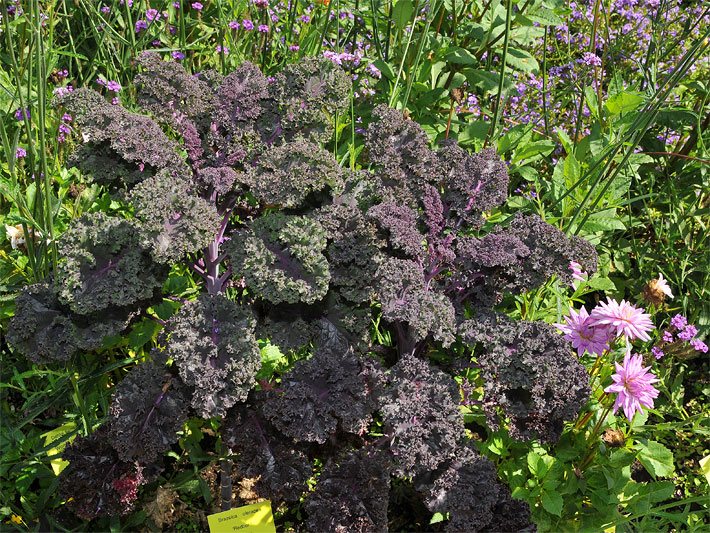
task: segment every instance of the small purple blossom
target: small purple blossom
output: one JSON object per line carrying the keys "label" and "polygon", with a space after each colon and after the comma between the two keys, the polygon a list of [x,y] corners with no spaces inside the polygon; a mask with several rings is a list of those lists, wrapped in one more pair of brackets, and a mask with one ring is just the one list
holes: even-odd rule
{"label": "small purple blossom", "polygon": [[58,128],[59,132],[65,134],[70,134],[71,132],[71,127],[64,123],[61,123]]}
{"label": "small purple blossom", "polygon": [[120,92],[122,88],[120,84],[116,81],[108,81],[106,84],[106,88],[110,91],[116,93]]}
{"label": "small purple blossom", "polygon": [[172,6],[176,9],[180,9],[181,5],[180,2],[176,1],[172,3]]}
{"label": "small purple blossom", "polygon": [[27,108],[23,110],[22,108],[18,108],[15,112],[14,115],[16,120],[18,121],[22,121],[26,119],[30,120],[30,110],[31,109]]}
{"label": "small purple blossom", "polygon": [[679,330],[682,330],[687,324],[687,318],[680,314],[676,314],[671,320],[670,325]]}
{"label": "small purple blossom", "polygon": [[367,65],[366,69],[365,69],[368,74],[374,78],[379,79],[381,78],[381,71],[373,64],[371,63]]}
{"label": "small purple blossom", "polygon": [[147,22],[144,20],[140,19],[135,22],[135,33],[139,33],[144,30],[147,30],[148,26]]}
{"label": "small purple blossom", "polygon": [[259,8],[264,8],[268,7],[269,4],[268,0],[254,0],[254,5]]}
{"label": "small purple blossom", "polygon": [[218,53],[229,54],[229,48],[226,46],[221,45],[217,45],[216,48],[216,50]]}
{"label": "small purple blossom", "polygon": [[239,21],[233,20],[228,23],[229,28],[233,30],[238,30],[240,27]]}
{"label": "small purple blossom", "polygon": [[652,355],[657,359],[660,359],[665,355],[662,349],[657,346],[653,346],[651,350]]}
{"label": "small purple blossom", "polygon": [[198,2],[193,2],[191,5],[192,8],[198,11],[201,11],[203,8],[204,7],[202,3]]}
{"label": "small purple blossom", "polygon": [[672,333],[669,331],[664,331],[662,335],[662,340],[667,343],[670,343],[674,341],[674,337]]}
{"label": "small purple blossom", "polygon": [[148,8],[150,9],[146,10],[145,16],[147,21],[151,22],[156,21],[160,19],[160,14],[158,10],[153,8]]}
{"label": "small purple blossom", "polygon": [[105,5],[101,7],[100,10],[103,14],[109,14],[111,10],[110,6]]}
{"label": "small purple blossom", "polygon": [[242,26],[244,30],[249,31],[253,30],[254,29],[254,25],[252,21],[248,19],[244,19],[242,22]]}
{"label": "small purple blossom", "polygon": [[300,46],[297,44],[293,44],[289,46],[289,50],[292,52],[296,52],[300,50]]}
{"label": "small purple blossom", "polygon": [[171,54],[172,58],[179,61],[184,59],[185,58],[185,54],[183,52],[177,51],[172,51]]}
{"label": "small purple blossom", "polygon": [[682,340],[689,341],[696,336],[698,331],[696,327],[688,323],[678,335],[678,338]]}
{"label": "small purple blossom", "polygon": [[16,150],[15,155],[16,159],[22,159],[26,157],[27,155],[27,153],[25,149],[21,147],[17,147]]}
{"label": "small purple blossom", "polygon": [[694,350],[704,353],[708,353],[708,347],[704,342],[699,339],[694,339],[690,341],[690,344]]}
{"label": "small purple blossom", "polygon": [[621,406],[628,420],[631,421],[637,411],[643,413],[642,407],[653,408],[654,400],[660,392],[651,385],[659,380],[649,371],[650,367],[642,367],[642,357],[638,355],[631,355],[630,351],[626,353],[622,366],[615,362],[616,372],[611,379],[615,382],[604,390],[608,393],[618,393],[613,408],[615,414]]}
{"label": "small purple blossom", "polygon": [[310,23],[311,19],[312,18],[308,15],[303,14],[300,18],[301,21],[306,24]]}
{"label": "small purple blossom", "polygon": [[269,28],[268,25],[262,24],[258,26],[258,31],[262,33],[267,33],[269,32]]}

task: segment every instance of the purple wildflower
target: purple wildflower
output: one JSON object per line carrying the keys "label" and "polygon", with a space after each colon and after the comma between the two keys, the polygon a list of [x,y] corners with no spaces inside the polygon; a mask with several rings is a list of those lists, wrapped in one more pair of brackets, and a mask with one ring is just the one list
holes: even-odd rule
{"label": "purple wildflower", "polygon": [[676,314],[671,320],[670,324],[674,327],[679,330],[682,330],[687,324],[687,318],[680,314]]}
{"label": "purple wildflower", "polygon": [[204,7],[202,3],[198,2],[193,2],[191,5],[192,8],[198,11],[201,11],[203,8]]}
{"label": "purple wildflower", "polygon": [[311,19],[309,15],[302,15],[300,18],[301,21],[306,24],[310,23]]}
{"label": "purple wildflower", "polygon": [[606,325],[615,330],[616,336],[623,335],[630,340],[637,338],[644,341],[650,340],[650,336],[646,333],[654,328],[649,315],[644,312],[643,308],[638,308],[623,299],[620,303],[609,297],[607,303],[601,302],[593,310],[590,315],[590,325],[594,326],[601,325]]}
{"label": "purple wildflower", "polygon": [[268,33],[269,29],[268,25],[262,24],[258,26],[258,31],[262,33]]}
{"label": "purple wildflower", "polygon": [[238,30],[240,27],[239,21],[233,20],[228,23],[229,28],[233,30]]}
{"label": "purple wildflower", "polygon": [[160,19],[160,14],[158,10],[153,8],[150,8],[146,11],[145,16],[147,20],[147,21],[151,22],[156,21]]}
{"label": "purple wildflower", "polygon": [[116,81],[108,81],[106,84],[107,89],[112,92],[117,93],[122,89],[121,85]]}
{"label": "purple wildflower", "polygon": [[260,8],[264,8],[268,7],[269,4],[268,0],[254,0],[254,2],[253,2],[255,6]]}
{"label": "purple wildflower", "polygon": [[367,73],[374,78],[379,79],[381,78],[381,71],[373,64],[371,63],[367,65],[366,70]]}
{"label": "purple wildflower", "polygon": [[289,46],[289,50],[292,52],[296,52],[300,50],[300,46],[297,44],[293,44]]}
{"label": "purple wildflower", "polygon": [[185,58],[185,54],[183,52],[177,51],[172,51],[171,54],[172,58],[179,61]]}
{"label": "purple wildflower", "polygon": [[609,330],[605,327],[592,327],[589,315],[585,307],[581,307],[578,313],[570,307],[570,315],[564,318],[566,324],[554,324],[557,328],[565,334],[564,338],[571,343],[573,347],[577,349],[578,355],[582,356],[585,351],[591,354],[600,355],[608,349],[610,337]]}
{"label": "purple wildflower", "polygon": [[25,149],[21,147],[17,147],[16,150],[15,155],[16,159],[22,159],[26,157],[27,153]]}
{"label": "purple wildflower", "polygon": [[250,31],[254,29],[254,25],[252,21],[248,19],[244,19],[242,22],[242,26],[246,31]]}
{"label": "purple wildflower", "polygon": [[226,46],[221,45],[217,45],[216,48],[216,50],[218,53],[229,54],[229,48]]}
{"label": "purple wildflower", "polygon": [[688,323],[678,335],[678,338],[682,340],[689,341],[695,337],[698,331],[696,327]]}
{"label": "purple wildflower", "polygon": [[708,353],[708,346],[703,342],[699,339],[694,339],[690,341],[690,345],[692,346],[694,350],[704,353]]}
{"label": "purple wildflower", "polygon": [[147,22],[144,20],[140,19],[135,22],[135,33],[139,33],[144,30],[147,30],[148,26]]}
{"label": "purple wildflower", "polygon": [[674,341],[674,337],[672,333],[669,331],[664,331],[662,335],[662,340],[667,343],[670,343]]}
{"label": "purple wildflower", "polygon": [[606,388],[605,393],[618,393],[613,408],[615,414],[621,406],[628,420],[631,421],[636,412],[643,412],[642,407],[653,408],[653,401],[660,392],[651,385],[659,380],[649,371],[649,367],[642,367],[642,357],[627,352],[622,365],[615,363],[616,374],[612,375],[613,384]]}
{"label": "purple wildflower", "polygon": [[665,355],[663,351],[660,347],[656,346],[653,346],[651,350],[652,356],[653,354],[656,359],[660,359]]}
{"label": "purple wildflower", "polygon": [[14,114],[15,118],[17,121],[21,121],[25,119],[30,119],[30,110],[31,109],[27,108],[23,110],[22,108],[18,108],[15,112]]}
{"label": "purple wildflower", "polygon": [[180,9],[181,5],[179,1],[176,1],[172,3],[172,6],[176,9]]}
{"label": "purple wildflower", "polygon": [[101,7],[100,10],[103,14],[109,14],[111,10],[110,6],[105,5]]}

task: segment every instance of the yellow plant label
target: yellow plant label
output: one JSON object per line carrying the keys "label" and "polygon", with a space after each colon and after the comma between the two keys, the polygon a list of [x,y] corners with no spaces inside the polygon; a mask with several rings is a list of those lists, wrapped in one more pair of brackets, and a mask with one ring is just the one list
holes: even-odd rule
{"label": "yellow plant label", "polygon": [[264,501],[258,503],[207,516],[210,533],[276,533],[270,501]]}

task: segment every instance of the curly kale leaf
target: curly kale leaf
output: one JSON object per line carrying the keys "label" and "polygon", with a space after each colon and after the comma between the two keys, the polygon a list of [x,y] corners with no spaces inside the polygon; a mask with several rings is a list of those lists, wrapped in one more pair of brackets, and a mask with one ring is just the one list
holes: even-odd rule
{"label": "curly kale leaf", "polygon": [[455,453],[457,444],[464,434],[463,420],[459,410],[459,396],[458,387],[451,377],[432,367],[426,362],[408,353],[392,368],[388,385],[382,397],[380,410],[388,433],[391,437],[390,449],[398,476],[411,476],[435,469],[445,461],[451,459]]}
{"label": "curly kale leaf", "polygon": [[98,312],[114,307],[128,307],[152,298],[167,276],[167,268],[154,262],[149,251],[141,246],[139,230],[133,222],[96,212],[77,219],[59,240],[60,260],[56,271],[55,289],[60,301],[70,307],[75,313],[86,314]]}
{"label": "curly kale leaf", "polygon": [[275,111],[280,120],[275,133],[280,133],[288,141],[299,135],[315,142],[326,142],[331,138],[333,131],[334,116],[345,111],[348,107],[351,85],[350,79],[343,70],[326,59],[312,59],[303,60],[286,66],[281,73],[277,74],[269,91],[276,104]]}
{"label": "curly kale leaf", "polygon": [[67,446],[62,458],[70,463],[62,472],[59,478],[60,493],[66,500],[66,505],[78,516],[86,521],[101,516],[119,516],[131,511],[138,496],[138,488],[146,482],[141,467],[134,463],[121,461],[110,443],[110,436],[103,426],[89,437],[77,437],[75,441]]}
{"label": "curly kale leaf", "polygon": [[338,201],[317,211],[315,216],[328,233],[328,246],[326,251],[331,273],[331,285],[336,288],[343,297],[354,303],[368,303],[374,298],[375,292],[372,282],[383,257],[379,249],[384,243],[378,239],[376,228],[355,204],[346,202],[341,197]]}
{"label": "curly kale leaf", "polygon": [[368,217],[376,221],[378,227],[386,231],[390,245],[395,251],[404,253],[407,258],[420,259],[424,254],[424,247],[425,237],[417,230],[418,214],[410,208],[392,201],[388,201],[370,208],[368,212]]}
{"label": "curly kale leaf", "polygon": [[429,334],[445,346],[450,345],[455,339],[456,326],[455,319],[455,310],[450,300],[443,294],[428,290],[421,265],[411,260],[390,258],[384,261],[378,270],[377,276],[379,291],[379,299],[382,305],[382,314],[385,319],[397,323],[405,323],[409,327],[408,336],[415,343],[425,339]]}
{"label": "curly kale leaf", "polygon": [[264,216],[254,221],[250,229],[237,233],[233,238],[228,251],[234,264],[234,271],[245,277],[246,285],[260,297],[272,303],[312,303],[324,297],[328,289],[330,278],[328,263],[323,253],[327,243],[326,234],[321,225],[313,219],[305,216],[287,215],[275,212]]}
{"label": "curly kale leaf", "polygon": [[87,174],[92,175],[95,181],[117,187],[131,186],[153,175],[159,170],[165,168],[178,168],[184,165],[178,153],[177,144],[168,138],[159,126],[150,117],[128,112],[119,105],[112,105],[96,92],[86,89],[79,89],[64,97],[61,101],[81,129],[85,144],[72,156],[71,163]]}
{"label": "curly kale leaf", "polygon": [[390,482],[387,460],[382,452],[365,447],[358,450],[349,452],[336,459],[329,460],[320,477],[315,491],[306,501],[305,508],[308,515],[307,527],[309,531],[325,531],[342,533],[357,532],[363,533],[387,531],[388,517],[389,488]]}
{"label": "curly kale leaf", "polygon": [[187,254],[194,253],[206,247],[213,239],[218,230],[221,220],[214,205],[191,193],[189,182],[183,177],[165,170],[135,187],[131,193],[131,199],[135,209],[135,216],[140,222],[140,233],[143,246],[152,250],[153,258],[160,263],[170,263],[184,258]]}
{"label": "curly kale leaf", "polygon": [[280,146],[272,147],[260,157],[245,176],[245,180],[256,197],[269,205],[276,205],[286,208],[301,207],[308,199],[320,193],[328,198],[331,192],[336,194],[342,190],[343,184],[342,170],[330,152],[311,142],[301,139],[296,139]]}
{"label": "curly kale leaf", "polygon": [[283,376],[281,387],[269,393],[261,411],[272,424],[286,435],[298,441],[323,443],[339,429],[345,432],[364,435],[371,420],[371,415],[377,407],[376,401],[377,381],[379,371],[373,363],[366,364],[353,353],[337,343],[320,347],[311,359],[298,362],[290,372]]}
{"label": "curly kale leaf", "polygon": [[257,477],[258,480],[254,488],[260,496],[279,501],[296,502],[307,488],[306,482],[313,475],[313,468],[307,453],[309,447],[300,445],[285,437],[268,422],[259,411],[259,401],[256,406],[241,404],[229,411],[225,419],[224,436],[225,441],[238,455],[238,469],[244,477]]}
{"label": "curly kale leaf", "polygon": [[373,111],[374,122],[368,127],[365,139],[365,144],[370,161],[375,165],[376,172],[385,188],[381,193],[388,199],[406,203],[414,207],[420,192],[427,183],[437,183],[437,162],[435,153],[430,149],[427,136],[419,124],[404,117],[401,111],[392,109],[380,104]]}
{"label": "curly kale leaf", "polygon": [[170,334],[166,350],[177,366],[181,377],[186,384],[195,387],[191,404],[202,417],[224,416],[226,410],[237,403],[245,400],[255,381],[255,376],[261,365],[260,351],[253,334],[255,323],[250,311],[221,295],[203,295],[196,300],[185,304],[169,323]]}
{"label": "curly kale leaf", "polygon": [[449,141],[437,153],[439,169],[443,176],[444,200],[449,209],[449,217],[455,216],[474,227],[480,227],[484,221],[482,213],[500,205],[505,202],[508,192],[509,178],[506,165],[492,148],[470,155],[453,141]]}
{"label": "curly kale leaf", "polygon": [[154,462],[178,440],[177,434],[188,417],[189,395],[179,377],[172,375],[161,360],[141,364],[133,369],[118,385],[114,391],[110,411],[109,433],[112,445],[122,461],[136,461],[144,464]]}
{"label": "curly kale leaf", "polygon": [[515,321],[501,315],[483,315],[463,323],[460,328],[462,338],[471,344],[480,343],[483,351],[478,360],[484,382],[484,406],[491,427],[497,427],[497,408],[501,409],[504,415],[510,418],[510,432],[513,437],[524,439],[538,438],[546,442],[554,443],[559,440],[565,421],[573,420],[589,398],[590,393],[588,372],[571,353],[567,344],[554,328],[548,324],[540,322]]}
{"label": "curly kale leaf", "polygon": [[137,92],[136,97],[139,105],[162,121],[175,127],[179,127],[180,119],[185,118],[192,120],[198,120],[211,112],[215,104],[215,96],[210,86],[204,81],[195,76],[190,75],[179,62],[163,61],[157,53],[145,52],[139,58],[139,63],[146,70],[134,78],[134,82]]}
{"label": "curly kale leaf", "polygon": [[495,467],[492,462],[485,458],[469,447],[462,447],[457,450],[454,458],[446,462],[435,471],[423,473],[414,480],[417,488],[424,496],[425,502],[429,510],[436,513],[449,513],[449,520],[446,531],[482,531],[492,520],[495,506],[499,500],[502,490]]}
{"label": "curly kale leaf", "polygon": [[257,66],[247,61],[241,64],[237,69],[222,80],[217,95],[218,102],[216,115],[219,123],[227,131],[234,135],[241,136],[252,131],[255,123],[263,111],[263,107],[269,98],[269,81]]}
{"label": "curly kale leaf", "polygon": [[17,297],[15,315],[10,321],[7,336],[8,342],[17,350],[34,362],[42,364],[65,361],[80,350],[91,351],[100,348],[105,337],[118,334],[127,328],[135,314],[125,309],[112,308],[90,318],[72,313],[67,307],[62,305],[49,285],[45,284],[36,284],[28,287]]}
{"label": "curly kale leaf", "polygon": [[571,282],[570,261],[580,259],[594,271],[596,264],[596,254],[590,244],[579,238],[571,240],[562,232],[534,215],[525,216],[517,214],[508,228],[498,228],[482,238],[466,237],[460,238],[457,245],[457,268],[456,281],[470,298],[486,305],[497,303],[504,293],[517,294],[540,286],[555,274],[566,282]]}

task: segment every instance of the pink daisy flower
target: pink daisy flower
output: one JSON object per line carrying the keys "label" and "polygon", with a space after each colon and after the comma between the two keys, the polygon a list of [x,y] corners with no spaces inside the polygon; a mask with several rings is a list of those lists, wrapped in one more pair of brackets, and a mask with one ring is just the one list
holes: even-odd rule
{"label": "pink daisy flower", "polygon": [[557,328],[565,334],[565,339],[573,344],[571,345],[578,350],[578,356],[582,356],[585,350],[591,354],[601,355],[607,349],[610,335],[607,327],[592,327],[589,315],[584,306],[577,312],[570,307],[570,315],[564,318],[566,324],[554,324]]}
{"label": "pink daisy flower", "polygon": [[618,393],[613,408],[614,414],[621,406],[627,418],[630,422],[637,411],[643,413],[642,407],[653,408],[654,404],[653,400],[659,395],[659,391],[651,385],[658,381],[654,374],[648,371],[650,367],[642,367],[642,357],[627,352],[622,365],[615,363],[616,374],[612,375],[613,384],[604,390],[608,393]]}
{"label": "pink daisy flower", "polygon": [[623,300],[619,303],[609,297],[607,303],[601,302],[591,312],[589,321],[591,326],[606,325],[612,330],[615,330],[616,336],[625,335],[630,341],[636,338],[646,341],[650,340],[650,336],[646,333],[654,328],[649,314],[644,313],[644,309],[638,308]]}

